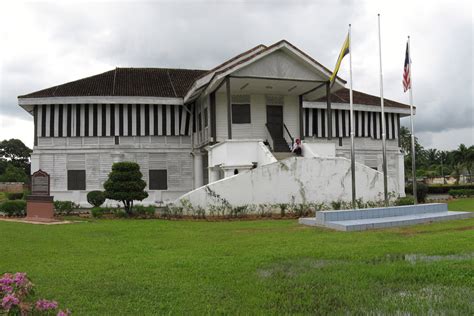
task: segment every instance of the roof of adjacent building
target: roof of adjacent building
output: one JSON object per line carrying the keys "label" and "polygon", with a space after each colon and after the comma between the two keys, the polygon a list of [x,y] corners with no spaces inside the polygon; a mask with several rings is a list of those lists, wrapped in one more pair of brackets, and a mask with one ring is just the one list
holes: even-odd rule
{"label": "roof of adjacent building", "polygon": [[[353,90],[353,104],[360,104],[365,105],[380,106],[380,97],[372,95],[355,90]],[[350,90],[346,88],[331,93],[331,103],[350,103]],[[411,107],[406,104],[401,103],[384,98],[384,106],[391,107],[401,108],[406,109]],[[326,102],[327,98],[328,97],[324,96],[316,100],[318,102]]]}
{"label": "roof of adjacent building", "polygon": [[20,96],[19,98],[65,97],[86,96],[134,96],[157,97],[183,97],[196,79],[208,71],[202,70],[180,69],[158,68],[117,68],[112,70],[96,75],[56,86]]}

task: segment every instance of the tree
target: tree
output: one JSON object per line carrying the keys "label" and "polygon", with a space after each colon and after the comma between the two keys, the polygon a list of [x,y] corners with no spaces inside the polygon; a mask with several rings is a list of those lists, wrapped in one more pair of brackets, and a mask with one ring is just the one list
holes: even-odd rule
{"label": "tree", "polygon": [[9,164],[6,169],[4,173],[0,176],[0,182],[27,182],[28,177],[23,169],[15,166],[11,164]]}
{"label": "tree", "polygon": [[460,144],[458,148],[459,149],[454,150],[453,153],[454,162],[465,168],[468,173],[469,177],[469,179],[471,178],[472,170],[474,163],[474,146],[467,147],[463,144]]}
{"label": "tree", "polygon": [[107,180],[104,184],[105,194],[106,198],[116,200],[122,202],[127,213],[131,216],[134,199],[140,201],[148,197],[148,193],[144,191],[146,183],[142,178],[142,173],[140,172],[140,168],[138,164],[133,162],[119,162],[113,164],[112,169]]}
{"label": "tree", "polygon": [[25,145],[21,140],[17,139],[10,139],[8,140],[4,140],[0,142],[0,158],[4,158],[16,167],[22,168],[26,174],[30,174],[30,161],[29,161],[32,150]]}

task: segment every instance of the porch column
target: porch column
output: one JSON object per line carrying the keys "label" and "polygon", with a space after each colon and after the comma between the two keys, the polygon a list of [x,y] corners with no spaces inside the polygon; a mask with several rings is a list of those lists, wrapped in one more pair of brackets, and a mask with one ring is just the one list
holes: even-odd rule
{"label": "porch column", "polygon": [[300,140],[303,140],[304,138],[304,134],[303,117],[303,95],[299,95],[299,108],[298,106],[299,114],[299,128]]}
{"label": "porch column", "polygon": [[230,78],[228,77],[226,77],[226,84],[227,104],[227,111],[228,135],[228,139],[232,139],[232,108],[231,99]]}
{"label": "porch column", "polygon": [[200,151],[199,150],[194,152],[194,157],[193,161],[194,165],[194,189],[195,189],[202,186],[203,184],[203,164],[202,155]]}
{"label": "porch column", "polygon": [[216,127],[216,96],[214,91],[210,95],[210,130],[211,142],[213,143],[217,142]]}
{"label": "porch column", "polygon": [[326,88],[327,108],[327,122],[328,132],[327,139],[330,140],[332,139],[332,115],[331,102],[330,98],[331,94],[330,89],[331,91],[330,84],[330,83],[329,80],[326,84]]}

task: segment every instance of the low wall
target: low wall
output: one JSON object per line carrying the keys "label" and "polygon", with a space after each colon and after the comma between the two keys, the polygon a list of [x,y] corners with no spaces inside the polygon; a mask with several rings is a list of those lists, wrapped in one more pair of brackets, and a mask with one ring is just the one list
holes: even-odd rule
{"label": "low wall", "polygon": [[17,193],[19,193],[23,192],[24,189],[26,189],[23,182],[0,182],[0,192]]}
{"label": "low wall", "polygon": [[[177,200],[188,200],[195,207],[199,206],[205,208],[212,205],[217,206],[225,205],[238,206],[257,204],[299,203],[330,203],[338,200],[347,202],[351,201],[351,177],[350,160],[343,158],[324,158],[316,157],[310,158],[295,157],[273,163],[227,178],[217,181],[194,190],[182,196]],[[356,174],[357,197],[365,201],[383,200],[383,174],[364,165],[356,163]],[[389,178],[389,191],[399,192],[396,182]]]}

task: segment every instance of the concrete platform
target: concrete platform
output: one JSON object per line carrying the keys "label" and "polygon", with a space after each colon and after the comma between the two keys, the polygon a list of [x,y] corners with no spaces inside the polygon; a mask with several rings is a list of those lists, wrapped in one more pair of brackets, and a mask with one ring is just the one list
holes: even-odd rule
{"label": "concrete platform", "polygon": [[299,223],[304,225],[325,227],[342,231],[359,231],[371,229],[375,229],[413,225],[430,222],[468,218],[474,216],[474,212],[453,212],[447,210],[447,204],[435,203],[431,204],[426,204],[406,206],[381,208],[349,210],[333,211],[327,211],[317,212],[316,217],[306,218],[300,218]]}

